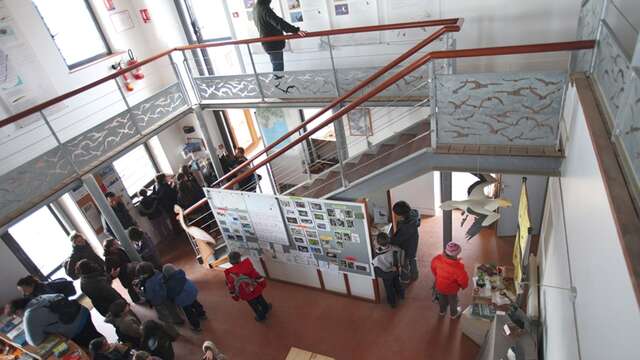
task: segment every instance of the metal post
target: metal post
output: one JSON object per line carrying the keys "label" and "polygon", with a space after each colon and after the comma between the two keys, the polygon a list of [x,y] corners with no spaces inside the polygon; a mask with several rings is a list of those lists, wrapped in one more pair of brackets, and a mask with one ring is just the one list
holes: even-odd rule
{"label": "metal post", "polygon": [[122,245],[128,256],[134,261],[141,261],[141,259],[135,248],[131,242],[125,230],[101,190],[93,175],[91,174],[87,174],[81,177],[82,182],[93,199],[102,216],[104,217],[111,228],[117,239]]}
{"label": "metal post", "polygon": [[248,51],[252,67],[256,82],[256,85],[259,91],[261,97],[261,101],[265,102],[265,98],[261,82],[259,77],[257,71],[253,57],[249,44],[247,44],[247,51]]}
{"label": "metal post", "polygon": [[430,85],[430,96],[431,118],[430,127],[431,135],[431,148],[434,149],[437,147],[437,93],[436,78],[435,65],[434,61],[428,62],[428,69],[429,77],[428,81]]}
{"label": "metal post", "polygon": [[[171,64],[177,81],[180,85],[180,87],[186,98],[186,100],[189,106],[193,105],[191,98],[185,84],[185,82],[180,72],[177,64],[173,59],[172,54],[169,54],[168,57]],[[194,88],[194,92],[195,94],[195,90]]]}
{"label": "metal post", "polygon": [[[130,111],[130,105],[120,85],[117,80],[118,79],[114,79],[115,85],[118,90],[125,105],[127,111]],[[139,136],[142,136],[142,131],[137,125],[135,121],[132,121],[133,126],[135,130]]]}
{"label": "metal post", "polygon": [[187,72],[189,80],[193,89],[194,89],[194,93],[196,97],[196,102],[199,104],[203,103],[202,102],[202,98],[201,100],[200,94],[194,80],[193,75],[186,56],[184,51],[182,51],[183,57],[183,63]]}
{"label": "metal post", "polygon": [[337,97],[340,97],[340,89],[338,79],[338,77],[335,64],[335,60],[333,54],[331,41],[329,36],[327,36],[327,42],[329,50],[330,57],[334,78],[336,89],[336,93]]}
{"label": "metal post", "polygon": [[[440,171],[440,182],[441,202],[443,203],[452,199],[452,172]],[[443,210],[443,250],[448,243],[452,241],[452,210]]]}
{"label": "metal post", "polygon": [[46,116],[43,111],[40,111],[39,113],[46,125],[50,131],[54,139],[60,148],[63,156],[66,157],[78,175],[80,173],[79,169],[76,166],[72,159],[67,152],[67,150],[63,145],[57,134],[54,130],[51,124]]}
{"label": "metal post", "polygon": [[202,131],[204,139],[206,145],[209,150],[209,155],[213,165],[215,174],[220,180],[224,175],[224,171],[216,152],[217,148],[213,142],[211,138],[207,124],[201,108],[198,106],[194,108],[194,113],[198,122],[199,126]]}
{"label": "metal post", "polygon": [[344,173],[344,163],[348,157],[348,152],[346,140],[346,135],[344,129],[343,117],[341,117],[334,122],[334,127],[336,135],[336,146],[340,173],[342,185],[345,189],[349,185]]}

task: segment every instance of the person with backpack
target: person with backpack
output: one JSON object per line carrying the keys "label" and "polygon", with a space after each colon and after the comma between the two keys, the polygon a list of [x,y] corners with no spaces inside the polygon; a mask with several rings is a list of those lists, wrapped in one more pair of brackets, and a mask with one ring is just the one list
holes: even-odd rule
{"label": "person with backpack", "polygon": [[165,279],[165,283],[168,297],[173,303],[182,308],[193,330],[198,332],[201,331],[200,320],[206,319],[206,313],[202,305],[197,301],[198,290],[194,283],[186,277],[184,270],[178,269],[173,264],[165,264],[163,267],[163,272]]}
{"label": "person with backpack", "polygon": [[27,343],[33,346],[38,346],[51,334],[59,335],[72,340],[80,346],[87,348],[92,339],[104,336],[96,330],[92,321],[89,310],[75,300],[70,300],[61,294],[48,294],[32,298],[21,298],[11,301],[8,306],[8,313],[22,318]]}
{"label": "person with backpack", "polygon": [[254,268],[249,258],[241,260],[241,253],[234,251],[227,255],[232,266],[224,271],[227,286],[234,301],[245,300],[255,313],[255,320],[260,322],[265,320],[268,313],[272,307],[264,298],[262,294],[267,282]]}
{"label": "person with backpack", "polygon": [[420,225],[420,215],[418,211],[411,208],[407,202],[403,201],[398,201],[393,205],[392,210],[397,220],[397,228],[391,239],[391,244],[400,248],[404,251],[405,260],[403,265],[403,269],[401,275],[401,281],[405,283],[416,281],[419,275],[416,260],[419,237],[418,229]]}
{"label": "person with backpack", "polygon": [[96,310],[105,318],[108,314],[110,305],[117,300],[124,300],[120,294],[111,286],[111,278],[103,272],[105,271],[97,265],[88,260],[82,260],[77,264],[76,271],[81,277],[81,290],[91,301]]}
{"label": "person with backpack", "polygon": [[134,348],[139,348],[141,342],[142,334],[141,327],[142,323],[138,316],[132,311],[128,303],[123,300],[118,300],[110,305],[108,314],[104,321],[111,324],[116,328],[116,333],[120,342],[129,344]]}
{"label": "person with backpack", "polygon": [[154,320],[146,320],[142,326],[142,336],[141,349],[150,353],[151,355],[156,356],[164,360],[173,360],[175,357],[174,351],[172,343],[177,339],[178,333],[174,331],[170,328]]}
{"label": "person with backpack", "polygon": [[132,262],[128,261],[128,258],[107,256],[105,259],[105,269],[112,279],[118,278],[122,286],[126,288],[131,299],[135,303],[141,303],[142,301],[136,287],[132,284],[136,278],[136,269],[139,262]]}
{"label": "person with backpack", "polygon": [[50,294],[61,294],[66,297],[70,297],[76,295],[76,290],[73,284],[73,282],[66,279],[57,279],[47,282],[43,282],[31,275],[28,275],[18,280],[17,285],[18,290],[26,297],[33,298],[41,295]]}
{"label": "person with backpack", "polygon": [[156,194],[152,193],[150,195],[146,189],[142,189],[137,193],[140,197],[139,206],[139,214],[148,218],[154,228],[162,238],[166,238],[172,236],[171,230],[167,221],[163,215],[163,212],[159,204],[159,200]]}
{"label": "person with backpack", "polygon": [[68,237],[72,243],[72,252],[70,258],[66,261],[64,266],[67,274],[71,279],[76,280],[80,277],[76,272],[76,264],[82,260],[86,259],[98,265],[102,268],[104,268],[104,262],[102,258],[96,254],[96,253],[81,233],[74,232]]}
{"label": "person with backpack", "polygon": [[167,295],[167,290],[164,277],[162,273],[156,270],[152,264],[148,262],[141,262],[138,266],[136,272],[137,278],[137,282],[145,299],[154,307],[161,321],[180,325],[184,323],[178,309],[174,303],[170,301]]}
{"label": "person with backpack", "polygon": [[100,337],[91,341],[89,345],[89,349],[93,360],[128,360],[132,358],[135,351],[129,345],[118,343],[110,343],[105,337]]}
{"label": "person with backpack", "polygon": [[434,257],[431,262],[431,270],[435,278],[435,287],[437,298],[439,305],[440,316],[444,316],[448,306],[451,318],[454,319],[460,316],[461,312],[458,306],[458,298],[457,294],[459,290],[467,288],[469,280],[468,275],[461,260],[458,257],[462,250],[461,246],[455,242],[451,242],[446,245],[443,253]]}
{"label": "person with backpack", "polygon": [[385,233],[379,233],[376,239],[377,245],[375,249],[376,253],[373,263],[375,275],[383,280],[387,301],[391,308],[396,308],[397,304],[397,299],[404,299],[404,290],[400,282],[400,268],[403,262],[403,251],[398,247],[390,244],[389,236]]}
{"label": "person with backpack", "polygon": [[159,254],[153,241],[147,234],[137,227],[132,227],[127,232],[130,240],[133,244],[143,261],[150,262],[157,270],[161,270],[162,266]]}

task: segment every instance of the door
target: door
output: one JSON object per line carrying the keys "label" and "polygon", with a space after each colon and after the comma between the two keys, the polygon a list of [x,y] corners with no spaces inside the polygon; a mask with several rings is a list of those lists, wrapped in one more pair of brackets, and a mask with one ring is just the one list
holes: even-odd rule
{"label": "door", "polygon": [[[497,230],[497,236],[516,236],[518,220],[517,217],[519,200],[521,189],[522,175],[502,175],[501,180],[501,192],[500,197],[512,200],[512,206],[508,208],[501,208],[500,213],[501,217],[498,221]],[[538,235],[540,231],[543,210],[547,184],[547,177],[543,176],[526,176],[527,180],[527,188],[529,204],[529,215],[531,223],[533,235]]]}

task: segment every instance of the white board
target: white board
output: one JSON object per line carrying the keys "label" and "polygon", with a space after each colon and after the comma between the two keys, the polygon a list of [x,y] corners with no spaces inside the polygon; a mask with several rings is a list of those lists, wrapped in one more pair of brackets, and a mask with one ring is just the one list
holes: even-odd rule
{"label": "white board", "polygon": [[289,245],[288,235],[284,224],[278,203],[275,197],[271,195],[243,192],[243,194],[245,204],[252,204],[248,208],[248,212],[256,235],[260,241],[264,241],[272,243],[277,243],[285,245]]}

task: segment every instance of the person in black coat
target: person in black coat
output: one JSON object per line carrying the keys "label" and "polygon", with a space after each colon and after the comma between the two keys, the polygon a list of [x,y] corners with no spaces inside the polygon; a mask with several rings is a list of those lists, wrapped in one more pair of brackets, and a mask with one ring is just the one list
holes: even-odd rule
{"label": "person in black coat", "polygon": [[[302,36],[306,36],[306,32],[299,30],[301,29],[290,24],[278,16],[270,7],[271,0],[258,0],[253,10],[253,14],[255,22],[261,37],[270,37],[282,35],[284,32],[289,33],[296,33]],[[285,46],[285,40],[279,41],[263,42],[262,46],[269,56],[271,61],[274,72],[280,72],[284,70],[283,50]]]}
{"label": "person in black coat", "polygon": [[68,236],[72,243],[72,253],[69,259],[65,263],[64,267],[67,274],[71,279],[76,280],[80,277],[76,272],[76,266],[80,261],[85,259],[97,264],[100,268],[104,268],[104,261],[94,251],[82,234],[75,232]]}
{"label": "person in black coat", "polygon": [[161,173],[155,176],[155,184],[154,193],[158,199],[158,204],[164,215],[169,221],[173,230],[174,234],[177,234],[181,229],[175,217],[174,207],[178,202],[178,193],[174,185],[168,182],[165,174]]}
{"label": "person in black coat", "polygon": [[171,230],[161,208],[157,195],[154,193],[149,194],[146,189],[141,189],[138,193],[141,199],[138,207],[140,215],[147,217],[150,221],[154,229],[156,229],[162,238],[167,238],[172,235]]}
{"label": "person in black coat", "polygon": [[88,260],[81,260],[76,267],[76,271],[81,277],[81,290],[91,301],[93,305],[100,314],[105,317],[108,315],[110,305],[117,300],[124,300],[120,294],[116,290],[111,287],[111,280],[109,276],[105,274],[103,268]]}
{"label": "person in black coat", "polygon": [[397,228],[391,239],[391,244],[400,247],[405,253],[405,272],[408,272],[408,277],[405,273],[401,278],[404,282],[415,281],[418,277],[418,272],[416,259],[419,237],[418,228],[420,225],[420,216],[418,211],[411,208],[407,202],[403,201],[398,201],[393,206],[392,210],[397,219]]}
{"label": "person in black coat", "polygon": [[[122,201],[120,197],[109,191],[105,193],[105,197],[106,197],[109,203],[111,208],[114,212],[116,216],[125,230],[130,227],[135,226],[135,222],[131,216],[128,210]],[[101,217],[103,227],[109,236],[115,237],[113,231],[103,215]]]}
{"label": "person in black coat", "polygon": [[105,269],[112,279],[118,278],[123,287],[126,288],[131,299],[135,303],[141,303],[141,299],[137,290],[133,283],[136,278],[136,269],[139,262],[131,262],[128,257],[126,258],[115,256],[105,256]]}

